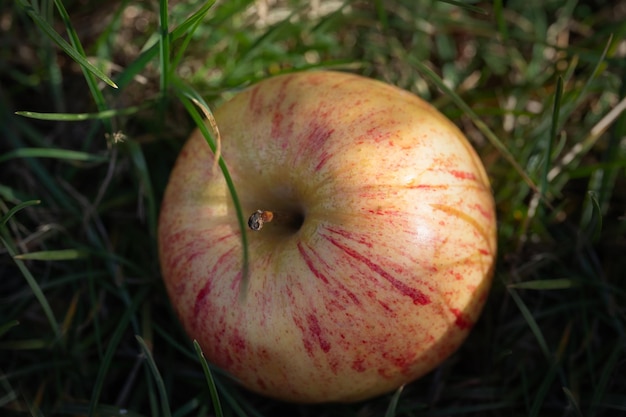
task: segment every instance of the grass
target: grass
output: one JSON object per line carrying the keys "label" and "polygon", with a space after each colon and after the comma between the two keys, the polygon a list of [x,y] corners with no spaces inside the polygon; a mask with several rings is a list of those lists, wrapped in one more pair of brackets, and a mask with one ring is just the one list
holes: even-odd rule
{"label": "grass", "polygon": [[[626,146],[626,9],[618,2],[596,0],[477,2],[420,0],[303,2],[294,0],[187,2],[21,0],[0,5],[0,414],[41,416],[100,415],[151,416],[607,416],[626,415]],[[184,335],[168,303],[159,274],[154,233],[160,200],[177,151],[194,125],[189,98],[205,101],[211,109],[242,87],[273,74],[312,68],[331,68],[352,71],[395,84],[428,99],[465,131],[488,168],[497,204],[499,223],[499,257],[493,289],[482,317],[464,346],[434,372],[394,393],[357,404],[293,405],[265,399],[240,389],[210,364]]]}

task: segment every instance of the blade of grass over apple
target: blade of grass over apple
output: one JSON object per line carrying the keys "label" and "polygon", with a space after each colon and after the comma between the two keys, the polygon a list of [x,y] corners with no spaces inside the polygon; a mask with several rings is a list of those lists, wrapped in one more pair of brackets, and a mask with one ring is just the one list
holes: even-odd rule
{"label": "blade of grass over apple", "polygon": [[249,260],[248,243],[246,230],[247,226],[247,216],[244,215],[238,195],[227,167],[222,157],[218,153],[219,147],[217,140],[207,128],[206,124],[197,110],[194,103],[200,103],[204,112],[210,112],[210,108],[199,94],[178,80],[174,80],[175,90],[177,96],[188,112],[202,133],[211,150],[219,161],[219,165],[225,180],[235,208],[241,236],[242,246],[242,276],[240,286],[240,301],[246,300],[245,299],[249,282]]}
{"label": "blade of grass over apple", "polygon": [[196,339],[193,343],[198,358],[200,362],[206,379],[207,385],[209,389],[213,407],[213,411],[217,417],[223,417],[223,413],[219,397],[212,373],[202,351],[202,349]]}
{"label": "blade of grass over apple", "polygon": [[538,191],[537,187],[533,181],[523,169],[507,148],[493,132],[467,104],[453,90],[448,87],[438,75],[424,64],[418,60],[411,60],[420,72],[424,74],[440,89],[451,98],[460,109],[471,119],[474,124],[487,138],[490,142],[513,167],[524,180],[530,188],[536,192]]}
{"label": "blade of grass over apple", "polygon": [[20,5],[27,14],[47,36],[63,50],[82,67],[86,68],[90,72],[95,75],[111,87],[118,88],[118,86],[105,74],[86,59],[84,55],[79,52],[60,36],[44,18],[25,0],[17,0]]}
{"label": "blade of grass over apple", "polygon": [[154,360],[151,350],[141,336],[135,334],[135,337],[141,348],[143,356],[147,362],[156,384],[160,400],[160,411],[159,415],[166,417],[171,417],[171,412],[168,399],[168,394],[162,377]]}

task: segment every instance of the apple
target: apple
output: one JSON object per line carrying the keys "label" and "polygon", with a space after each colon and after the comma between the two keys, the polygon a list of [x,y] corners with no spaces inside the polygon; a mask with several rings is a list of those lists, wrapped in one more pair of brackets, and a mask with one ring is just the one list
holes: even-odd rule
{"label": "apple", "polygon": [[282,400],[304,403],[357,401],[392,391],[434,369],[460,346],[477,320],[488,295],[496,251],[496,222],[493,197],[485,170],[477,154],[457,127],[427,102],[399,88],[356,75],[329,71],[315,71],[282,75],[266,79],[238,93],[213,113],[221,135],[221,150],[246,216],[252,213],[251,226],[266,221],[261,230],[246,230],[250,257],[247,294],[240,300],[243,267],[241,229],[222,171],[214,169],[214,157],[200,131],[194,131],[181,151],[170,177],[160,212],[158,240],[162,273],[171,302],[188,335],[199,342],[208,361],[228,373],[247,389]]}

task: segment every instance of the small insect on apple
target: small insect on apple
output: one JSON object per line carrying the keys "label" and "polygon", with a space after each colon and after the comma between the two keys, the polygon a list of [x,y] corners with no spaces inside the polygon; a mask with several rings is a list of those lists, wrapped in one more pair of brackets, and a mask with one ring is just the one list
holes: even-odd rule
{"label": "small insect on apple", "polygon": [[[214,157],[200,131],[194,131],[180,153],[162,201],[158,233],[161,270],[171,302],[190,338],[198,340],[208,360],[232,375],[243,386],[258,393],[288,401],[307,403],[360,400],[392,391],[434,369],[458,349],[478,319],[490,289],[496,251],[496,221],[493,198],[487,175],[479,157],[459,129],[436,109],[413,94],[375,80],[341,72],[317,71],[288,74],[266,79],[242,91],[213,113],[221,136],[221,152],[245,213],[252,213],[249,229],[241,231],[231,195],[221,172],[213,169]],[[241,233],[246,233],[249,247],[249,285],[243,302],[239,297],[243,271]]]}
{"label": "small insect on apple", "polygon": [[248,219],[248,225],[251,230],[255,231],[259,231],[263,226],[265,222],[270,223],[274,218],[273,212],[269,211],[260,210],[256,210]]}

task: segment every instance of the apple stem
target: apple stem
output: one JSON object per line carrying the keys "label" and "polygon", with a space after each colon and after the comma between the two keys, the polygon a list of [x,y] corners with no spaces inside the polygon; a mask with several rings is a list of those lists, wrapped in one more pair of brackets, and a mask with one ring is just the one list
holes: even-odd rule
{"label": "apple stem", "polygon": [[266,222],[271,222],[274,218],[274,213],[270,211],[261,210],[257,210],[248,218],[248,225],[251,230],[256,231],[260,231]]}
{"label": "apple stem", "polygon": [[253,231],[260,231],[263,227],[265,223],[273,222],[278,227],[285,228],[288,230],[297,231],[303,223],[304,219],[302,215],[294,211],[279,211],[257,210],[248,218],[248,226]]}

